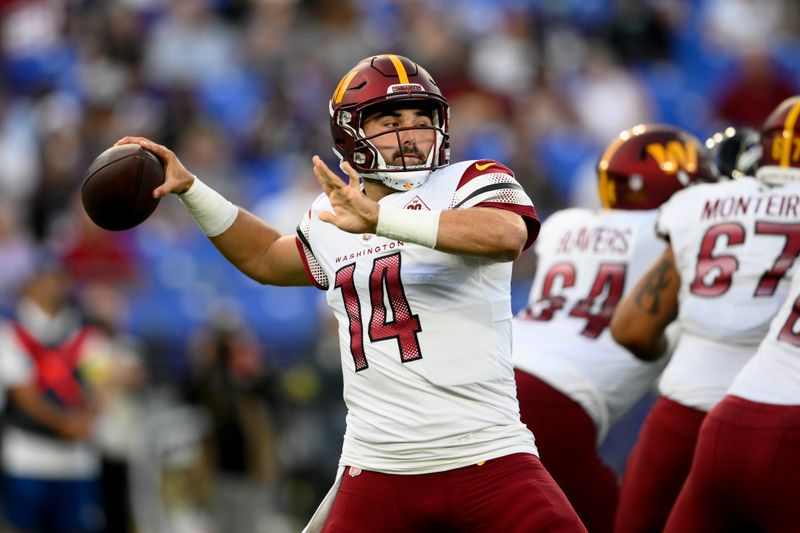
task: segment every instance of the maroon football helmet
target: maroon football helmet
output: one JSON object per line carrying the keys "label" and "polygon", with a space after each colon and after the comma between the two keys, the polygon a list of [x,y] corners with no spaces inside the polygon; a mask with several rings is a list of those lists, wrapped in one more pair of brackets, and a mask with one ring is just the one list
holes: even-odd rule
{"label": "maroon football helmet", "polygon": [[711,182],[719,180],[719,172],[705,146],[691,134],[673,126],[653,124],[641,124],[622,132],[606,149],[597,165],[599,195],[604,208],[632,210],[647,210],[657,208],[677,191],[695,182]]}
{"label": "maroon football helmet", "polygon": [[[418,186],[426,180],[430,172],[449,163],[449,106],[435,82],[425,69],[403,56],[386,54],[367,58],[361,61],[341,79],[331,98],[329,107],[334,150],[341,159],[348,162],[363,177],[380,180],[392,188],[405,190]],[[371,141],[363,132],[362,123],[365,116],[377,106],[388,105],[406,105],[432,110],[432,128],[436,133],[436,139],[426,162],[422,165],[408,166],[389,166]],[[397,128],[397,132],[412,128]]]}
{"label": "maroon football helmet", "polygon": [[793,96],[783,101],[767,118],[761,130],[761,154],[755,176],[768,183],[775,184],[786,183],[800,179],[800,134],[798,120],[800,113],[800,96]]}

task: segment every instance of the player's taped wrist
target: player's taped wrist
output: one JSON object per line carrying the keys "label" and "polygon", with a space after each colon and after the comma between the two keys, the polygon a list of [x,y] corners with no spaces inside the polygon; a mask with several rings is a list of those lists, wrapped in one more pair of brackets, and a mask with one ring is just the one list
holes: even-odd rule
{"label": "player's taped wrist", "polygon": [[379,209],[376,235],[391,238],[399,241],[413,243],[432,248],[436,246],[441,211],[417,210],[411,210],[382,205]]}
{"label": "player's taped wrist", "polygon": [[232,226],[238,214],[238,207],[226,199],[195,176],[194,182],[186,192],[177,195],[180,200],[195,220],[205,235],[209,237],[214,237],[222,233]]}

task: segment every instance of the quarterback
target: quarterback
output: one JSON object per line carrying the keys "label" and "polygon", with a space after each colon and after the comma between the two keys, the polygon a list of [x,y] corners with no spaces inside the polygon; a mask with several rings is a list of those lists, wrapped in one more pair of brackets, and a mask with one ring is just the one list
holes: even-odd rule
{"label": "quarterback", "polygon": [[165,164],[166,182],[153,192],[158,197],[175,192],[220,252],[246,274],[260,282],[277,285],[313,284],[326,292],[327,300],[338,321],[347,421],[337,479],[306,531],[585,531],[570,504],[539,461],[533,437],[520,420],[511,361],[510,263],[536,239],[540,225],[532,203],[507,167],[491,159],[449,163],[449,105],[429,73],[403,56],[387,54],[365,58],[344,75],[332,95],[329,107],[333,145],[348,180],[344,180],[315,155],[312,170],[323,191],[300,222],[296,235],[283,236],[248,212],[231,204],[192,175],[169,150],[145,139],[128,137],[118,143],[138,143],[157,154]]}

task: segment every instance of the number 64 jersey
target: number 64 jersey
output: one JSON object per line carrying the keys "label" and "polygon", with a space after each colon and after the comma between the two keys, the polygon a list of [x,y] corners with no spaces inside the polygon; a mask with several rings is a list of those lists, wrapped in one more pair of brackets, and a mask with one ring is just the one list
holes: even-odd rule
{"label": "number 64 jersey", "polygon": [[682,335],[659,384],[661,393],[687,406],[708,411],[721,400],[736,374],[753,354],[786,297],[790,279],[795,269],[800,248],[800,182],[772,188],[753,177],[733,181],[699,185],[680,191],[660,208],[657,231],[671,242],[680,279],[678,319],[682,328]]}
{"label": "number 64 jersey", "polygon": [[[345,401],[348,408],[346,430],[340,463],[373,471],[410,474],[443,471],[518,452],[537,453],[532,436],[519,419],[511,357],[511,314],[510,291],[511,263],[445,253],[421,246],[374,235],[350,234],[319,220],[319,212],[332,210],[327,196],[319,196],[298,228],[298,245],[312,281],[327,292],[327,300],[338,321]],[[433,172],[423,186],[386,196],[378,203],[401,208],[441,210],[488,206],[521,214],[528,227],[528,247],[538,234],[539,223],[532,203],[508,169],[492,160],[459,162]]]}
{"label": "number 64 jersey", "polygon": [[595,210],[571,208],[556,212],[545,221],[536,244],[537,270],[530,292],[528,305],[513,321],[514,345],[514,364],[519,369],[536,376],[580,404],[595,422],[597,444],[603,441],[608,430],[650,388],[666,362],[646,363],[638,360],[614,341],[608,328],[615,307],[655,258],[663,252],[665,244],[655,233],[656,210]]}

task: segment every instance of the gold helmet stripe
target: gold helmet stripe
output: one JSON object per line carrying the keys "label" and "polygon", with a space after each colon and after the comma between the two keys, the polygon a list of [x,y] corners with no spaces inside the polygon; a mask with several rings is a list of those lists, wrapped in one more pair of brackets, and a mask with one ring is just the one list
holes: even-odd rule
{"label": "gold helmet stripe", "polygon": [[344,94],[352,80],[358,72],[358,71],[354,69],[344,76],[337,86],[336,90],[335,90],[333,99],[335,104],[337,104],[341,102],[343,98]]}
{"label": "gold helmet stripe", "polygon": [[783,139],[780,164],[781,167],[788,167],[791,163],[791,156],[793,141],[798,114],[800,114],[800,99],[798,99],[791,108],[787,115],[782,135]]}
{"label": "gold helmet stripe", "polygon": [[409,82],[408,76],[405,68],[400,59],[397,55],[387,54],[386,56],[390,59],[394,66],[398,74],[400,83],[403,84],[408,84]]}
{"label": "gold helmet stripe", "polygon": [[625,131],[611,143],[602,156],[598,166],[598,189],[601,202],[603,207],[610,209],[616,202],[616,190],[614,182],[609,180],[607,172],[610,160],[614,154],[630,135],[630,131]]}

